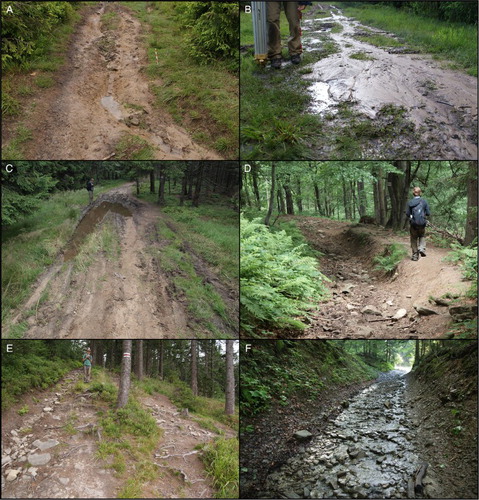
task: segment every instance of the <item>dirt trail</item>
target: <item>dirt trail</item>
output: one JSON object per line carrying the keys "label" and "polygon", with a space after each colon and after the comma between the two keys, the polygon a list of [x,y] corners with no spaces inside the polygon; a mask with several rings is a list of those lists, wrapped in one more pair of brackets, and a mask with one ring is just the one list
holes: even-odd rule
{"label": "dirt trail", "polygon": [[[18,322],[25,311],[33,311],[26,320],[29,326],[24,338],[175,338],[195,335],[191,327],[185,299],[177,294],[174,286],[160,269],[158,260],[151,255],[150,248],[159,249],[161,259],[162,241],[157,233],[156,222],[159,217],[165,217],[156,206],[139,200],[130,195],[132,185],[128,184],[100,196],[91,207],[85,208],[85,217],[107,201],[128,208],[131,212],[131,217],[109,212],[103,220],[112,222],[115,231],[119,234],[121,248],[119,257],[110,258],[98,253],[93,263],[84,271],[76,271],[73,261],[63,263],[63,256],[59,257],[57,262],[40,277],[30,298],[18,313],[12,322]],[[221,283],[212,271],[208,271],[212,283]],[[42,301],[42,294],[48,292],[47,300]],[[208,269],[207,263],[202,262],[203,269]],[[102,231],[101,224],[95,231]],[[225,335],[230,330],[225,327]]]}
{"label": "dirt trail", "polygon": [[[386,246],[393,242],[401,243],[410,251],[409,238],[396,235],[391,231],[374,225],[353,224],[315,217],[289,217],[295,220],[299,228],[313,247],[324,254],[320,259],[320,269],[332,282],[328,284],[331,295],[330,301],[319,305],[320,311],[313,317],[311,326],[306,330],[305,338],[435,338],[445,334],[452,319],[447,308],[429,304],[429,296],[440,297],[447,293],[464,293],[471,284],[463,279],[459,267],[443,261],[449,250],[434,246],[427,238],[427,256],[416,262],[410,260],[409,255],[403,259],[392,277],[386,277],[374,269],[373,256],[381,254]],[[424,306],[438,313],[427,316],[418,314],[413,305]],[[406,309],[407,315],[396,321],[389,319],[400,309]],[[368,304],[378,310],[377,314],[365,314],[361,312]]]}
{"label": "dirt trail", "polygon": [[[438,62],[425,55],[410,54],[407,47],[393,48],[381,48],[357,39],[357,35],[367,37],[378,34],[395,38],[392,34],[373,28],[367,27],[345,16],[335,7],[331,7],[330,17],[315,19],[313,10],[303,22],[303,29],[305,50],[315,50],[322,43],[321,38],[326,32],[337,45],[340,51],[313,64],[311,73],[303,77],[309,81],[312,98],[311,114],[336,114],[338,104],[347,102],[354,105],[354,109],[371,119],[378,120],[382,118],[379,113],[382,107],[390,104],[407,109],[406,118],[413,123],[420,138],[418,145],[404,137],[399,137],[393,146],[406,148],[411,156],[432,159],[477,159],[477,78],[445,68]],[[329,33],[335,23],[341,25],[343,29],[340,33]],[[361,61],[350,56],[359,53],[363,54],[369,59]]]}
{"label": "dirt trail", "polygon": [[[110,466],[111,459],[103,460],[95,457],[99,442],[102,437],[98,427],[98,410],[107,404],[94,400],[94,395],[87,390],[84,394],[75,393],[74,388],[76,383],[83,380],[82,371],[73,371],[57,384],[56,388],[37,394],[37,400],[28,395],[2,415],[2,498],[116,498],[126,478],[118,476]],[[213,441],[219,435],[203,429],[190,417],[182,415],[165,395],[139,397],[140,401],[153,415],[164,434],[151,461],[160,465],[160,470],[157,479],[144,484],[143,494],[149,498],[212,498],[215,493],[195,446]],[[221,432],[229,438],[236,434],[230,428],[217,424]],[[20,417],[17,412],[25,403],[30,407],[27,415]],[[19,472],[14,480],[7,480],[11,470]],[[31,463],[39,460],[42,464],[25,467],[27,460]],[[64,426],[70,423],[77,433],[70,432]],[[177,455],[181,456],[162,458],[163,455]]]}
{"label": "dirt trail", "polygon": [[[147,59],[142,24],[130,13],[129,9],[118,2],[100,2],[87,9],[73,39],[66,64],[58,76],[57,85],[36,103],[35,109],[28,118],[29,127],[35,132],[26,155],[28,159],[57,160],[79,159],[96,160],[104,159],[113,153],[117,144],[124,135],[136,135],[148,142],[154,149],[154,159],[182,160],[221,159],[219,155],[194,143],[185,130],[173,123],[173,119],[164,111],[152,106],[154,99],[149,90],[149,84],[144,74]],[[111,30],[105,26],[105,15],[114,16],[110,22],[119,24]],[[131,156],[135,148],[125,153]]]}
{"label": "dirt trail", "polygon": [[[25,416],[20,416],[16,413],[22,405],[18,404],[2,415],[2,493],[2,498],[116,498],[120,483],[113,470],[104,462],[95,458],[98,437],[88,426],[97,422],[97,407],[90,402],[90,395],[84,396],[73,391],[74,385],[83,378],[79,370],[70,374],[57,384],[58,388],[38,394],[38,403],[30,397],[24,397],[23,403],[27,403],[30,410]],[[5,480],[9,469],[20,472],[14,480]],[[75,433],[70,433],[62,427],[69,423],[80,430]],[[27,461],[32,465],[26,468]],[[3,468],[4,461],[9,464]]]}
{"label": "dirt trail", "polygon": [[[151,483],[148,487],[152,497],[158,497],[158,492],[161,492],[161,497],[172,498],[213,498],[215,493],[210,478],[205,477],[204,465],[200,458],[201,451],[195,448],[204,443],[213,441],[219,435],[204,429],[195,421],[193,416],[189,416],[179,410],[166,396],[159,394],[141,398],[142,404],[149,408],[160,427],[164,432],[161,442],[152,459],[164,473],[159,475],[158,479]],[[215,423],[219,430],[228,438],[234,437],[235,433],[228,427]]]}

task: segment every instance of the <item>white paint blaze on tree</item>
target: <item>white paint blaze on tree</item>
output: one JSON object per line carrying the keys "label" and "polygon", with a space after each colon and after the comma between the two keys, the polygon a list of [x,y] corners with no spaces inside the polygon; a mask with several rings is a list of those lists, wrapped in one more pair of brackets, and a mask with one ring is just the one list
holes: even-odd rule
{"label": "white paint blaze on tree", "polygon": [[234,389],[235,384],[234,377],[233,350],[233,340],[226,340],[226,377],[225,400],[225,413],[228,415],[234,415],[235,400]]}
{"label": "white paint blaze on tree", "polygon": [[118,396],[117,405],[118,409],[122,408],[127,404],[129,392],[131,375],[131,362],[132,340],[123,340],[123,354],[121,368],[121,373]]}

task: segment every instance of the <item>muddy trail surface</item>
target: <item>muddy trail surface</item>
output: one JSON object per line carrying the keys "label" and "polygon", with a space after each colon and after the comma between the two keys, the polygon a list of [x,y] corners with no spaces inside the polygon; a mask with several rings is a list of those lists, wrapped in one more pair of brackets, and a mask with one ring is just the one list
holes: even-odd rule
{"label": "muddy trail surface", "polygon": [[[310,83],[309,90],[312,99],[309,113],[324,116],[329,127],[343,129],[351,126],[351,117],[355,114],[361,122],[356,133],[364,134],[363,157],[397,158],[398,153],[407,153],[407,158],[430,159],[477,159],[477,78],[459,72],[444,68],[442,64],[426,55],[418,54],[395,36],[384,31],[366,26],[346,16],[336,7],[330,7],[329,17],[315,18],[316,8],[309,11],[302,23],[304,52],[319,50],[325,40],[332,40],[338,51],[308,66],[309,72],[302,77]],[[392,41],[391,46],[379,47],[367,42],[378,34]],[[378,134],[372,131],[371,124],[377,125]],[[340,111],[348,108],[346,115]]]}
{"label": "muddy trail surface", "polygon": [[345,408],[326,428],[324,432],[306,444],[278,470],[268,477],[265,484],[267,498],[442,498],[454,496],[441,487],[440,478],[435,467],[428,467],[423,483],[423,490],[414,492],[409,483],[424,462],[414,445],[415,429],[414,421],[409,418],[405,400],[406,380],[404,372],[396,370],[381,375],[376,382],[344,404]]}
{"label": "muddy trail surface", "polygon": [[[162,270],[160,261],[162,248],[169,243],[158,233],[157,222],[160,217],[168,221],[170,229],[174,230],[174,223],[154,205],[137,199],[131,195],[132,184],[127,184],[103,194],[93,204],[86,207],[72,238],[54,264],[40,276],[29,299],[14,318],[13,323],[23,320],[27,322],[28,329],[23,337],[31,338],[172,338],[196,336],[201,328],[189,314],[187,300]],[[105,224],[109,224],[119,241],[118,251],[113,250],[110,256],[101,251],[95,255],[85,269],[77,268],[78,262],[74,259],[89,233],[100,236]],[[236,308],[233,291],[221,282],[209,265],[198,256],[191,253],[198,265],[194,268],[221,294],[234,319]],[[228,336],[234,335],[234,330],[219,317],[211,319]],[[203,329],[200,335],[207,336],[209,332]],[[191,249],[185,251],[190,255]]]}
{"label": "muddy trail surface", "polygon": [[148,144],[152,149],[153,159],[182,160],[221,159],[217,153],[208,150],[195,143],[184,129],[174,123],[172,118],[159,107],[153,106],[154,98],[149,89],[150,82],[160,86],[162,81],[148,82],[144,72],[147,62],[145,28],[127,7],[118,2],[99,2],[84,9],[82,19],[72,39],[66,63],[56,76],[56,85],[44,93],[27,119],[29,127],[34,131],[25,156],[33,160],[63,160],[74,159],[99,160],[115,157],[116,148],[121,141],[126,142],[121,151],[124,157],[131,158],[143,147],[138,143]]}
{"label": "muddy trail surface", "polygon": [[[82,393],[75,391],[75,385],[83,380],[83,373],[79,370],[71,373],[58,383],[55,389],[38,393],[36,399],[31,396],[24,396],[21,401],[2,415],[2,498],[117,498],[130,474],[119,475],[111,466],[112,457],[102,459],[97,456],[98,445],[104,440],[98,414],[107,410],[107,404],[97,399],[98,394],[87,389]],[[215,491],[200,459],[200,452],[195,447],[213,441],[219,434],[202,429],[192,416],[184,416],[168,398],[162,395],[140,397],[141,404],[152,414],[160,428],[164,431],[150,462],[159,465],[156,479],[143,483],[143,496],[149,498],[192,498],[213,497]],[[218,423],[218,432],[228,437],[234,437],[234,431]],[[28,414],[19,417],[18,410],[26,403],[30,406]]]}
{"label": "muddy trail surface", "polygon": [[[430,243],[426,232],[427,256],[415,261],[410,260],[410,250],[409,237],[401,236],[379,226],[367,224],[352,224],[315,217],[287,217],[294,220],[312,247],[322,253],[319,266],[322,273],[332,281],[326,285],[330,288],[330,297],[327,302],[319,304],[319,312],[312,315],[310,326],[305,331],[304,338],[435,338],[443,336],[447,331],[458,304],[452,299],[438,300],[442,303],[430,302],[431,297],[439,299],[446,294],[458,297],[469,288],[470,282],[464,281],[459,267],[443,261],[449,252]],[[409,254],[400,262],[392,277],[383,272],[375,270],[374,256],[383,254],[387,246],[393,242],[403,244]],[[474,304],[464,303],[464,307],[474,311]]]}

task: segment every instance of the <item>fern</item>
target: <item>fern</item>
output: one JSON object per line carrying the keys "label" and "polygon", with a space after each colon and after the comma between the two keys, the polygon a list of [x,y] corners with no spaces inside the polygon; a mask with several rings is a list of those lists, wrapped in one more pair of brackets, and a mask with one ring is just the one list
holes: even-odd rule
{"label": "fern", "polygon": [[324,283],[327,279],[317,269],[317,260],[303,254],[308,250],[306,245],[295,246],[290,236],[284,231],[273,232],[258,219],[250,221],[241,216],[241,308],[242,330],[251,334],[259,326],[274,328],[288,328],[299,332],[307,326],[298,318],[303,316],[317,304],[326,294]]}

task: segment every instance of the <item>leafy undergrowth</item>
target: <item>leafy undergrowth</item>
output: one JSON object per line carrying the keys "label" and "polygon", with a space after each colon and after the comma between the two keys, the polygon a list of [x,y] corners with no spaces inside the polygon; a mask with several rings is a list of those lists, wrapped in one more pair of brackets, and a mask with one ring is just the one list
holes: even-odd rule
{"label": "leafy undergrowth", "polygon": [[[40,352],[38,355],[26,354],[12,355],[4,354],[7,359],[2,365],[2,389],[1,393],[2,407],[2,411],[8,408],[18,401],[18,397],[28,391],[36,388],[45,389],[56,383],[67,373],[73,369],[81,367],[81,363],[74,360],[57,358],[51,359],[43,357]],[[7,353],[4,349],[6,341],[2,341],[2,352]],[[35,343],[35,340],[30,340],[29,343]]]}
{"label": "leafy undergrowth", "polygon": [[399,243],[390,243],[380,255],[376,255],[373,259],[373,261],[376,265],[374,269],[385,272],[387,274],[392,274],[396,269],[398,265],[403,259],[407,255],[407,251],[404,245]]}
{"label": "leafy undergrowth", "polygon": [[[8,328],[11,311],[27,299],[31,292],[31,286],[42,272],[55,261],[58,254],[72,236],[82,209],[88,202],[88,197],[85,189],[61,192],[51,195],[49,199],[43,200],[35,212],[12,225],[2,232],[2,328],[4,336]],[[121,184],[125,181],[103,181],[101,185],[95,186],[95,196],[107,191]],[[113,240],[113,236],[106,231],[102,242],[112,249],[116,246]],[[21,335],[22,324],[18,324],[16,330],[9,331],[10,336]],[[46,296],[40,300],[46,300]],[[30,313],[25,311],[26,316]]]}
{"label": "leafy undergrowth", "polygon": [[[274,405],[287,406],[291,404],[291,398],[299,398],[311,402],[318,398],[325,389],[367,380],[377,376],[378,370],[344,351],[339,341],[329,341],[317,342],[309,340],[298,341],[290,340],[262,341],[252,340],[252,347],[242,359],[241,382],[241,416],[253,416],[262,412]],[[242,352],[244,352],[244,343],[242,342]]]}
{"label": "leafy undergrowth", "polygon": [[326,294],[324,283],[327,279],[317,269],[317,263],[315,259],[306,255],[308,252],[306,244],[295,246],[292,238],[284,230],[272,231],[258,219],[250,221],[242,216],[240,221],[242,258],[241,273],[241,326],[243,333],[252,336],[257,336],[261,329],[286,328],[299,333],[307,326],[299,318],[313,308]]}

